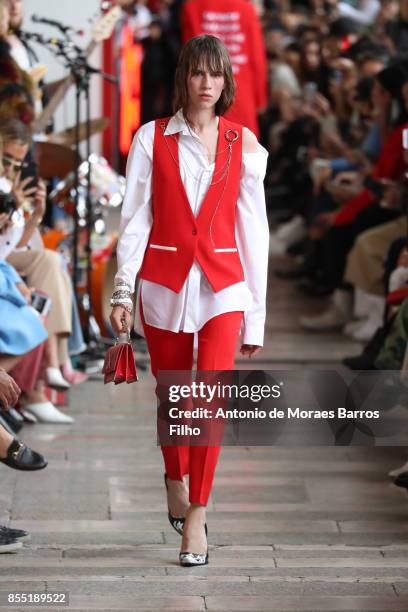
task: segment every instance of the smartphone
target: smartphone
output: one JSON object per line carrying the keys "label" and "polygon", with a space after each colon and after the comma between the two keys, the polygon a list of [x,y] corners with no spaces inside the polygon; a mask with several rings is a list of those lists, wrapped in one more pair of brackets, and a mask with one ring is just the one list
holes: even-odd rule
{"label": "smartphone", "polygon": [[26,161],[25,160],[25,164],[21,172],[21,181],[28,178],[33,179],[28,183],[27,188],[37,187],[39,178],[38,173],[38,166],[34,160],[30,159]]}
{"label": "smartphone", "polygon": [[52,301],[50,297],[46,294],[39,291],[34,291],[32,294],[31,306],[37,311],[39,315],[44,316],[44,317],[48,315],[51,308]]}

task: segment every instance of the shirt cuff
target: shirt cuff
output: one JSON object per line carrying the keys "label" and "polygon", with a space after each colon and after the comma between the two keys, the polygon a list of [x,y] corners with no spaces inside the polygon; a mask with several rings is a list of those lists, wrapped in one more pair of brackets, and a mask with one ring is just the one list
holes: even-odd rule
{"label": "shirt cuff", "polygon": [[244,315],[244,318],[242,330],[242,344],[248,344],[262,347],[264,343],[264,323],[260,323],[259,321],[251,321],[251,315],[249,312],[248,315]]}

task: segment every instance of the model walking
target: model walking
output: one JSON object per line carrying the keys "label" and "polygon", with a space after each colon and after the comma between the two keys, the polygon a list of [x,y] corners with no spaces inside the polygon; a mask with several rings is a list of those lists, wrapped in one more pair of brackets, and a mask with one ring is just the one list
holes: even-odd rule
{"label": "model walking", "polygon": [[[183,48],[176,71],[175,116],[146,123],[136,133],[128,159],[126,196],[123,204],[118,249],[118,269],[112,301],[111,325],[118,333],[131,323],[132,297],[136,275],[140,277],[135,316],[135,329],[146,337],[154,377],[161,370],[191,370],[193,366],[194,333],[198,339],[197,370],[233,370],[238,338],[242,334],[241,354],[249,356],[255,355],[263,345],[269,233],[266,214],[263,183],[266,167],[267,152],[248,129],[226,120],[223,115],[233,103],[235,90],[230,59],[223,43],[216,37],[204,35],[190,40]],[[218,446],[162,446],[170,523],[182,535],[180,565],[202,565],[208,563],[206,508],[220,450]],[[189,487],[183,478],[189,474]]]}

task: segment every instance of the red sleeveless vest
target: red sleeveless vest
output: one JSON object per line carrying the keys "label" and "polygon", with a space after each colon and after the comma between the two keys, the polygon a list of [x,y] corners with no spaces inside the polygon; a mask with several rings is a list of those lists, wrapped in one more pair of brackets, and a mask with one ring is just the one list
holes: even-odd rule
{"label": "red sleeveless vest", "polygon": [[[220,116],[217,155],[212,183],[205,196],[197,217],[193,214],[180,174],[178,148],[178,134],[163,135],[170,118],[156,120],[153,153],[153,224],[142,265],[139,273],[139,277],[162,285],[178,293],[182,288],[194,261],[197,260],[213,290],[217,292],[231,285],[244,280],[244,274],[235,239],[236,209],[240,186],[240,174],[242,158],[242,127]],[[234,138],[234,130],[238,137],[232,144],[232,154],[228,173],[224,172],[229,153],[227,137]]]}

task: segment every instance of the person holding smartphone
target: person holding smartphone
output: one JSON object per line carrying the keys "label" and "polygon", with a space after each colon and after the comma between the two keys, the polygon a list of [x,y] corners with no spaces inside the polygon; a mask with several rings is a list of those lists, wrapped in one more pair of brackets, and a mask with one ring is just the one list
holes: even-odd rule
{"label": "person holding smartphone", "polygon": [[[52,306],[46,321],[46,325],[49,336],[46,344],[45,361],[45,381],[49,386],[62,390],[67,390],[71,386],[64,378],[60,368],[68,361],[67,341],[72,329],[72,295],[69,275],[62,269],[58,253],[44,248],[38,228],[41,223],[46,204],[46,189],[42,180],[33,181],[33,177],[20,178],[25,167],[25,160],[31,143],[30,132],[26,125],[17,119],[10,119],[0,123],[1,162],[0,181],[0,190],[9,192],[15,201],[16,209],[11,218],[11,223],[7,222],[0,234],[0,259],[7,260],[20,275],[25,277],[28,286],[20,287],[27,301],[31,304],[31,291],[28,287],[33,287],[47,294],[52,299]],[[27,398],[23,398],[24,408],[33,418],[43,422],[62,423],[73,423],[73,418],[59,411],[52,403],[47,401],[43,390],[39,390],[37,400],[27,402]],[[24,211],[29,215],[25,220]]]}

